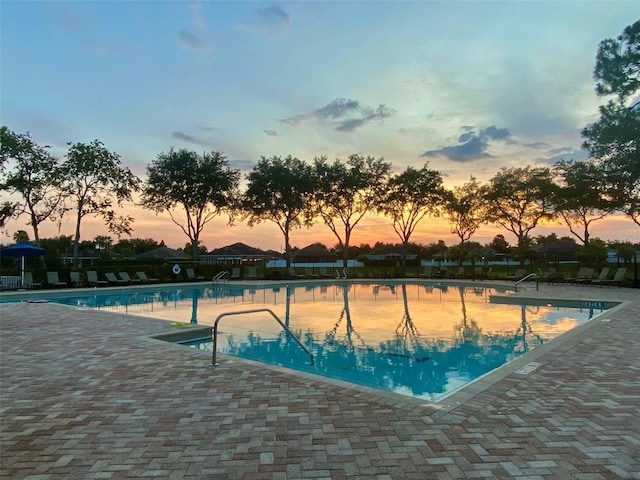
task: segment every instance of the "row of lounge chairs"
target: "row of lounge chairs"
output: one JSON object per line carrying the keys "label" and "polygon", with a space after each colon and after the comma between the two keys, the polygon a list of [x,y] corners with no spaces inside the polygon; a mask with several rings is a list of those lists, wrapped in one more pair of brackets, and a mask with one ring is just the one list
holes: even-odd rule
{"label": "row of lounge chairs", "polygon": [[595,278],[595,269],[588,267],[581,267],[575,277],[565,277],[557,272],[555,269],[551,269],[541,276],[542,278],[550,283],[564,283],[585,284],[607,286],[621,286],[627,271],[626,267],[619,267],[612,277],[610,267],[604,267]]}
{"label": "row of lounge chairs", "polygon": [[99,278],[97,271],[86,271],[86,281],[82,280],[80,272],[70,272],[70,283],[65,281],[61,280],[57,271],[46,271],[46,282],[40,282],[34,281],[33,276],[31,272],[24,272],[24,278],[23,287],[30,289],[41,288],[45,287],[52,288],[65,288],[70,286],[77,287],[85,285],[91,287],[95,287],[142,284],[147,283],[157,283],[160,279],[147,277],[146,273],[142,271],[136,272],[136,276],[132,277],[126,272],[118,272],[118,276],[112,272],[105,273],[105,280]]}

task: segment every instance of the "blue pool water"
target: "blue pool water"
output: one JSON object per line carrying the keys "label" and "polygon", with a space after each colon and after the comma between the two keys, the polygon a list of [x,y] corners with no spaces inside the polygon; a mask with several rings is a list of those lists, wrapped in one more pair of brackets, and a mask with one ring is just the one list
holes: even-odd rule
{"label": "blue pool water", "polygon": [[[49,295],[49,301],[85,308],[92,308],[186,323],[213,325],[214,319],[222,313],[267,307],[272,310],[313,354],[314,360],[291,338],[269,314],[259,313],[226,317],[219,323],[218,353],[237,356],[282,366],[427,400],[436,401],[462,386],[584,322],[616,304],[588,302],[553,304],[542,302],[521,303],[504,291],[465,284],[447,285],[430,282],[395,282],[329,283],[318,282],[246,287],[229,284],[172,288],[163,287],[139,289],[100,289],[85,293],[69,292]],[[211,351],[211,341],[192,343],[192,347]],[[219,362],[232,361],[231,357],[219,357]]]}

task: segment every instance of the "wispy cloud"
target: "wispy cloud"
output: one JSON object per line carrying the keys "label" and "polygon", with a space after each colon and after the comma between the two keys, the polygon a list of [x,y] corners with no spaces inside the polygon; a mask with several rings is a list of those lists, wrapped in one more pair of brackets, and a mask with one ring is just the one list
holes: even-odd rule
{"label": "wispy cloud", "polygon": [[277,137],[278,135],[277,131],[268,129],[266,129],[262,131],[268,136],[272,136]]}
{"label": "wispy cloud", "polygon": [[173,138],[179,140],[189,143],[202,146],[211,147],[214,145],[206,140],[197,138],[179,131],[175,131],[171,133]]}
{"label": "wispy cloud", "polygon": [[291,14],[276,4],[267,7],[254,9],[247,11],[244,17],[236,27],[242,30],[252,32],[266,32],[270,34],[279,34],[288,28],[292,21]]}
{"label": "wispy cloud", "polygon": [[350,132],[366,124],[377,120],[381,121],[395,114],[394,110],[384,105],[380,105],[376,108],[362,106],[358,101],[344,98],[340,98],[332,101],[326,105],[310,112],[281,119],[279,121],[293,126],[297,126],[303,121],[314,119],[322,121],[328,121],[332,123],[336,131],[345,132]]}
{"label": "wispy cloud", "polygon": [[185,47],[198,50],[206,47],[206,43],[196,35],[188,30],[182,29],[177,32],[177,34],[181,42]]}
{"label": "wispy cloud", "polygon": [[275,4],[265,8],[260,8],[256,10],[260,18],[265,22],[274,27],[278,27],[288,25],[291,19],[289,14],[285,11],[279,6]]}
{"label": "wispy cloud", "polygon": [[506,141],[510,143],[516,143],[510,139],[511,135],[508,129],[491,126],[483,129],[477,130],[473,127],[463,127],[464,132],[458,137],[458,144],[443,147],[439,149],[426,151],[421,155],[424,157],[432,157],[443,156],[453,161],[460,162],[467,162],[484,158],[491,157],[487,150],[490,141]]}
{"label": "wispy cloud", "polygon": [[188,4],[188,7],[191,13],[191,17],[192,19],[193,25],[199,28],[204,28],[206,24],[204,17],[202,15],[201,11],[202,1],[193,1]]}
{"label": "wispy cloud", "polygon": [[546,157],[539,158],[536,160],[542,163],[547,163],[552,165],[561,160],[583,160],[589,157],[589,153],[585,150],[577,150],[571,147],[561,147],[559,148],[549,149],[547,153],[549,155]]}

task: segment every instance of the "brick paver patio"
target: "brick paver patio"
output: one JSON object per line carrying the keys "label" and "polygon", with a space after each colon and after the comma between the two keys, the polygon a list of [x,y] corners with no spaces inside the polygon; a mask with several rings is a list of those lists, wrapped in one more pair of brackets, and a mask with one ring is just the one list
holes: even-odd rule
{"label": "brick paver patio", "polygon": [[[437,405],[321,379],[224,356],[218,368],[211,368],[208,354],[148,337],[171,329],[167,322],[42,303],[0,304],[0,405],[1,477],[14,479],[91,478],[336,479],[442,479],[465,478],[573,479],[640,479],[640,290],[543,285],[540,291],[528,290],[517,295],[545,298],[585,298],[593,300],[623,300],[627,303],[504,368]],[[516,373],[516,368],[534,360],[541,365],[529,374]]]}

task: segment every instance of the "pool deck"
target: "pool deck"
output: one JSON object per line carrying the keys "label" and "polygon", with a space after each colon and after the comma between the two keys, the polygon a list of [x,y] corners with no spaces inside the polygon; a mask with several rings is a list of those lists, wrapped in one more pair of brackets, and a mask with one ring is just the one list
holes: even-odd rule
{"label": "pool deck", "polygon": [[168,322],[43,303],[0,304],[0,478],[25,479],[169,478],[256,479],[421,479],[490,478],[542,479],[640,479],[640,290],[545,284],[537,291],[529,287],[515,294],[522,297],[626,302],[534,351],[436,404],[362,388],[229,357],[220,357],[221,366],[211,367],[208,353],[149,338],[158,333],[173,331]]}

